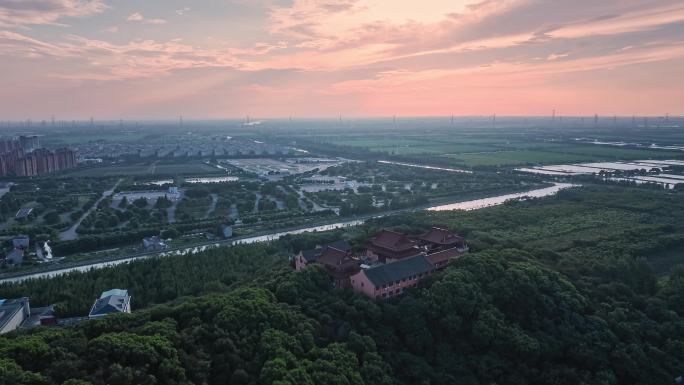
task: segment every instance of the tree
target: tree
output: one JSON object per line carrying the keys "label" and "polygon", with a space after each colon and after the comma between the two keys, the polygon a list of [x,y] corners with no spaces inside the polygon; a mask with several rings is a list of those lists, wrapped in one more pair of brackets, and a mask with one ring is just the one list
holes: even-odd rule
{"label": "tree", "polygon": [[139,197],[141,198],[136,199],[133,201],[133,205],[139,208],[145,208],[148,204],[148,200],[143,197]]}
{"label": "tree", "polygon": [[56,224],[60,222],[60,218],[59,214],[55,211],[51,211],[46,214],[45,214],[43,218],[46,223],[52,225]]}

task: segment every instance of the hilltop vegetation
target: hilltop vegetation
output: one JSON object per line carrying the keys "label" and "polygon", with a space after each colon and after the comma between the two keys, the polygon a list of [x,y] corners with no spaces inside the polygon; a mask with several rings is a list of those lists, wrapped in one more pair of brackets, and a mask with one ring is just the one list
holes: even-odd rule
{"label": "hilltop vegetation", "polygon": [[[0,338],[0,376],[9,384],[367,384],[668,384],[684,372],[684,265],[676,253],[684,243],[684,202],[679,193],[639,189],[594,187],[565,192],[552,199],[519,202],[479,211],[423,213],[384,218],[350,231],[289,237],[273,244],[217,249],[191,256],[142,261],[103,270],[29,282],[0,289],[0,297],[22,292],[74,311],[88,306],[101,289],[127,286],[133,297],[134,314],[109,317],[68,329],[39,329]],[[314,267],[297,274],[284,264],[286,252],[345,235],[358,247],[379,228],[387,226],[414,233],[434,224],[450,227],[467,237],[474,251],[399,299],[379,303],[352,292],[332,290],[323,271]],[[659,276],[652,271],[654,264],[662,269]],[[169,304],[141,308],[168,300]]]}

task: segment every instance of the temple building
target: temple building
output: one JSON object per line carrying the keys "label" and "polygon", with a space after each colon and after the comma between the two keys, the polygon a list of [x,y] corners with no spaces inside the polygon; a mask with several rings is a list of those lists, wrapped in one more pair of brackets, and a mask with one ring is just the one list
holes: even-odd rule
{"label": "temple building", "polygon": [[293,257],[295,269],[299,271],[314,263],[322,265],[326,270],[334,288],[349,288],[375,299],[383,299],[400,295],[407,289],[415,287],[423,279],[434,272],[444,268],[469,250],[468,245],[464,239],[446,229],[434,227],[422,235],[412,238],[405,234],[390,230],[383,230],[380,234],[369,241],[366,250],[358,256],[354,255],[348,242],[342,240],[308,250],[302,250]]}
{"label": "temple building", "polygon": [[418,242],[429,252],[434,251],[450,249],[455,247],[460,248],[467,247],[464,239],[446,229],[436,227],[432,227],[429,231],[423,234],[418,238]]}
{"label": "temple building", "polygon": [[324,266],[333,283],[333,287],[338,288],[351,288],[351,282],[350,277],[360,271],[360,263],[359,259],[352,255],[351,250],[345,251],[328,246],[318,259],[317,262]]}
{"label": "temple building", "polygon": [[367,246],[366,255],[370,259],[378,261],[382,263],[390,263],[401,259],[419,255],[422,251],[417,242],[411,239],[405,234],[389,230],[383,230],[380,234],[372,239]]}
{"label": "temple building", "polygon": [[321,255],[325,252],[327,248],[331,248],[345,252],[351,252],[351,245],[345,240],[341,240],[325,245],[318,245],[313,249],[306,250],[302,250],[294,256],[295,268],[298,272],[309,264],[317,262]]}

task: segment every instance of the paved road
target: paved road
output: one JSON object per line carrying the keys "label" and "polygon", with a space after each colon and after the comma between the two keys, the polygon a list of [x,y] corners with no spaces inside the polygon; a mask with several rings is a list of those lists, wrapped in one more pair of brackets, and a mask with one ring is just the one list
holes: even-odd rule
{"label": "paved road", "polygon": [[169,224],[173,223],[176,221],[175,216],[177,208],[178,203],[183,199],[184,194],[184,190],[180,189],[179,192],[177,199],[172,202],[172,205],[167,208],[167,219]]}
{"label": "paved road", "polygon": [[261,193],[257,192],[258,193],[255,193],[256,198],[253,210],[253,213],[256,214],[259,212],[259,202],[262,198],[262,197]]}
{"label": "paved road", "polygon": [[230,205],[228,217],[233,220],[238,219],[239,215],[239,213],[236,204],[234,204],[234,203]]}
{"label": "paved road", "polygon": [[[299,196],[299,203],[301,208],[306,211],[311,211],[315,212],[327,210],[328,208],[321,206],[321,205],[305,196],[303,192],[299,189],[295,189],[295,190]],[[306,202],[311,202],[313,206],[311,210],[309,210],[308,205],[307,207]]]}
{"label": "paved road", "polygon": [[68,229],[64,231],[59,234],[59,239],[63,241],[70,240],[74,240],[78,238],[76,230],[81,223],[93,210],[97,209],[99,203],[104,199],[109,196],[111,196],[116,187],[121,183],[123,179],[119,179],[111,189],[104,191],[102,195],[75,223]]}
{"label": "paved road", "polygon": [[210,194],[212,200],[210,205],[207,211],[203,217],[203,219],[208,219],[213,212],[215,211],[218,200],[218,195],[216,194]]}

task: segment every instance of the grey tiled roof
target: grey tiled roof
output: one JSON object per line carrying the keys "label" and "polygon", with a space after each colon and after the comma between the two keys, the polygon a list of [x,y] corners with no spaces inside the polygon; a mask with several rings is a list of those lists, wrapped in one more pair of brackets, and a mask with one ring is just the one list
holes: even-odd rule
{"label": "grey tiled roof", "polygon": [[311,262],[317,260],[323,253],[328,247],[336,249],[342,251],[347,252],[351,250],[351,245],[345,240],[340,240],[324,245],[322,247],[308,250],[301,250],[302,255],[307,262]]}
{"label": "grey tiled roof", "polygon": [[89,315],[92,316],[102,315],[111,313],[124,312],[127,303],[130,297],[115,295],[108,295],[110,296],[103,297],[97,300],[93,306]]}
{"label": "grey tiled roof", "polygon": [[394,262],[370,268],[364,271],[365,274],[372,283],[376,286],[380,286],[416,275],[429,272],[435,269],[434,265],[428,261],[426,257],[422,255],[419,255],[407,258]]}

